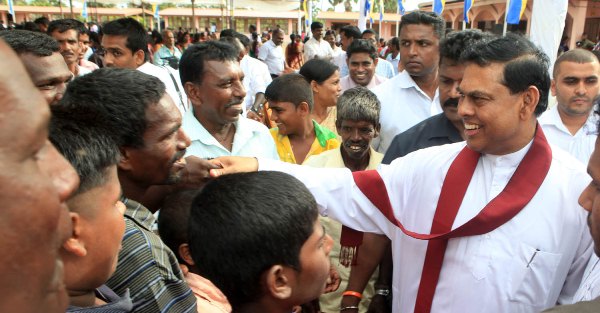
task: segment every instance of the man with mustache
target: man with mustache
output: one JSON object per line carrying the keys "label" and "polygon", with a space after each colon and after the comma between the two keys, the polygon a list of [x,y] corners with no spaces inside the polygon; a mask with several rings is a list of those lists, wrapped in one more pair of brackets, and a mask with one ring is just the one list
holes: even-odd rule
{"label": "man with mustache", "polygon": [[583,164],[587,164],[594,147],[597,135],[596,126],[597,117],[592,113],[595,99],[599,95],[600,86],[599,82],[600,68],[598,60],[594,54],[584,49],[575,49],[564,53],[556,60],[553,72],[553,78],[551,86],[552,95],[556,97],[557,105],[553,107],[542,115],[539,120],[550,143],[558,146],[580,160]]}
{"label": "man with mustache", "polygon": [[79,40],[80,33],[85,32],[85,25],[81,22],[74,19],[61,19],[50,22],[47,30],[47,34],[54,38],[60,44],[60,51],[70,71],[76,76],[84,76],[92,71],[78,65],[80,51],[82,50],[82,46]]}
{"label": "man with mustache", "polygon": [[118,169],[118,176],[122,189],[122,201],[125,205],[125,231],[115,273],[105,284],[121,296],[128,289],[134,305],[134,312],[186,312],[195,311],[196,300],[184,279],[175,255],[152,230],[155,219],[152,211],[139,202],[152,185],[173,185],[186,179],[186,162],[183,157],[190,143],[181,126],[181,116],[173,100],[166,92],[164,84],[157,78],[132,69],[102,68],[71,82],[59,105],[77,112],[77,116],[93,116],[117,144],[121,153]]}
{"label": "man with mustache", "polygon": [[183,117],[183,128],[190,137],[191,143],[186,154],[202,158],[212,158],[220,156],[241,156],[264,157],[278,160],[275,144],[267,128],[260,123],[242,116],[244,100],[246,93],[243,83],[244,74],[239,64],[237,51],[230,43],[221,41],[210,41],[191,46],[184,52],[180,61],[180,77],[186,93],[193,106]]}
{"label": "man with mustache", "polygon": [[415,11],[403,16],[400,25],[400,61],[404,71],[373,89],[381,102],[381,129],[380,136],[374,140],[373,145],[376,150],[382,153],[386,152],[394,136],[406,130],[427,118],[442,112],[438,96],[438,86],[437,75],[439,59],[439,42],[443,39],[445,31],[445,24],[444,20],[432,12]]}
{"label": "man with mustache", "polygon": [[493,37],[488,33],[484,33],[478,30],[466,30],[458,32],[454,32],[448,35],[440,44],[440,62],[438,72],[439,98],[443,112],[427,119],[417,124],[399,135],[395,136],[386,153],[382,163],[389,164],[395,159],[417,150],[433,146],[458,142],[464,140],[463,136],[464,126],[458,114],[457,108],[460,97],[457,87],[462,80],[465,66],[459,60],[461,52],[481,40],[488,40]]}

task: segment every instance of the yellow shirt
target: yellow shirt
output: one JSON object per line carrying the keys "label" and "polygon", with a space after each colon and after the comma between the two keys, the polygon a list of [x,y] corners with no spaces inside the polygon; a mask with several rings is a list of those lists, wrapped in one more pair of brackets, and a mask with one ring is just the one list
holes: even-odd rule
{"label": "yellow shirt", "polygon": [[[313,122],[315,133],[315,140],[305,158],[305,162],[311,155],[317,155],[322,152],[333,149],[338,148],[340,145],[337,135],[326,128],[320,125],[313,120]],[[281,161],[288,162],[288,163],[297,164],[288,136],[279,134],[278,128],[271,128],[270,132],[275,142],[276,149]]]}

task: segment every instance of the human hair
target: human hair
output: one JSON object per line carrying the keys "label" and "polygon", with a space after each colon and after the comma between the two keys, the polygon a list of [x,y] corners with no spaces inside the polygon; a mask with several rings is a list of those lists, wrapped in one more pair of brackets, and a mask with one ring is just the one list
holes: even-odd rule
{"label": "human hair", "polygon": [[35,24],[47,26],[49,25],[50,21],[47,17],[41,17],[37,18],[33,21]]}
{"label": "human hair", "polygon": [[77,20],[73,19],[61,19],[55,20],[50,22],[47,29],[47,34],[50,35],[57,30],[59,33],[63,33],[69,30],[76,30],[78,37],[80,33],[85,31],[85,25],[81,22]]}
{"label": "human hair", "polygon": [[339,33],[344,35],[344,36],[348,38],[359,39],[361,38],[362,34],[359,29],[358,27],[351,25],[346,25],[339,30]]}
{"label": "human hair", "polygon": [[310,85],[302,74],[291,73],[282,75],[274,79],[267,87],[264,94],[267,101],[282,102],[289,102],[293,104],[297,107],[299,106],[301,102],[305,102],[309,105],[309,110],[312,111],[314,105],[313,94]]}
{"label": "human hair", "polygon": [[338,98],[337,105],[337,115],[336,126],[341,127],[342,120],[363,121],[367,121],[375,126],[379,125],[380,111],[381,104],[376,95],[371,91],[365,87],[361,86],[357,86],[347,90]]}
{"label": "human hair", "polygon": [[308,83],[314,81],[321,84],[332,76],[339,68],[339,67],[331,62],[320,59],[312,59],[308,61],[300,68],[299,73],[301,75],[306,79]]}
{"label": "human hair", "polygon": [[564,62],[570,62],[582,64],[589,63],[598,62],[598,59],[595,54],[590,51],[583,49],[574,49],[565,52],[559,56],[555,62],[553,70],[553,77],[555,80],[559,72],[559,65]]}
{"label": "human hair", "polygon": [[44,57],[52,55],[54,53],[59,52],[60,48],[58,42],[48,35],[43,33],[24,30],[0,30],[0,36],[18,55],[28,53],[32,54],[39,57]]}
{"label": "human hair", "polygon": [[397,50],[401,49],[400,48],[400,41],[398,37],[392,37],[389,42],[389,45],[392,46],[396,47]]}
{"label": "human hair", "polygon": [[255,25],[251,24],[248,28],[250,33],[255,32],[257,29]]}
{"label": "human hair", "polygon": [[126,46],[133,54],[141,49],[144,53],[146,62],[149,58],[148,43],[148,36],[143,26],[136,20],[132,18],[121,18],[106,23],[103,25],[102,30],[104,35],[115,36],[122,36],[127,38],[126,42]]}
{"label": "human hair", "polygon": [[379,35],[374,30],[370,29],[365,29],[362,33],[360,38],[361,38],[366,34],[373,34],[375,37],[377,41],[379,39]]}
{"label": "human hair", "polygon": [[510,33],[502,37],[497,37],[489,41],[481,42],[470,48],[461,55],[461,62],[474,63],[479,66],[484,67],[494,63],[504,64],[503,77],[502,84],[506,86],[513,95],[524,91],[531,86],[535,86],[539,90],[540,98],[534,113],[537,117],[546,110],[548,103],[548,94],[550,87],[550,78],[548,72],[549,59],[544,53],[531,42],[525,38],[516,34]]}
{"label": "human hair", "polygon": [[421,24],[433,26],[434,32],[438,39],[443,39],[445,32],[445,21],[439,16],[433,12],[418,11],[414,11],[404,15],[403,14],[399,27],[400,31],[404,26],[409,25],[416,25]]}
{"label": "human hair", "polygon": [[334,30],[328,30],[326,31],[324,36],[326,36],[333,35],[335,39],[336,33]]}
{"label": "human hair", "polygon": [[234,35],[234,37],[238,39],[245,49],[246,48],[248,51],[250,47],[252,43],[252,42],[247,36],[241,33],[237,32]]}
{"label": "human hair", "polygon": [[323,24],[321,22],[315,21],[316,22],[312,22],[310,26],[311,31],[313,31],[320,28],[322,29],[323,28]]}
{"label": "human hair", "polygon": [[259,300],[264,289],[260,282],[262,274],[272,266],[279,265],[290,267],[297,271],[302,271],[299,258],[301,248],[314,231],[314,227],[318,214],[315,199],[303,184],[295,178],[287,174],[279,172],[262,171],[249,173],[226,175],[209,182],[193,201],[189,225],[189,242],[191,254],[200,275],[210,280],[226,295],[234,310],[242,305]]}
{"label": "human hair", "polygon": [[98,123],[95,116],[83,110],[72,110],[68,107],[60,106],[51,106],[52,115],[49,128],[49,139],[57,149],[70,163],[75,168],[80,180],[79,186],[75,194],[79,194],[103,185],[107,182],[108,169],[118,163],[120,157],[120,153],[116,143],[102,127],[97,127]]}
{"label": "human hair", "polygon": [[224,37],[222,37],[218,40],[220,41],[228,44],[232,46],[235,50],[238,56],[241,51],[241,46],[240,48],[241,43],[236,37],[228,36]]}
{"label": "human hair", "polygon": [[159,234],[162,240],[175,254],[180,264],[186,264],[185,260],[182,259],[178,252],[181,245],[189,242],[188,237],[188,223],[190,219],[190,211],[193,200],[199,193],[199,189],[181,189],[173,192],[166,197],[157,220]]}
{"label": "human hair", "polygon": [[284,31],[283,30],[279,28],[275,28],[272,32],[271,40],[276,34],[282,33],[283,35],[284,33]]}
{"label": "human hair", "polygon": [[232,29],[224,29],[220,31],[219,38],[228,37],[233,37],[235,35],[236,31]]}
{"label": "human hair", "polygon": [[27,21],[22,24],[22,29],[25,30],[37,32],[40,32],[40,28],[37,24],[33,22]]}
{"label": "human hair", "polygon": [[356,39],[358,40],[353,40],[351,44],[349,46],[346,52],[348,60],[354,53],[367,53],[372,60],[374,61],[378,58],[377,50],[373,44],[368,40],[364,39]]}
{"label": "human hair", "polygon": [[217,61],[224,62],[228,61],[237,62],[237,58],[239,54],[231,44],[220,41],[206,41],[191,46],[186,49],[181,58],[179,64],[179,72],[182,84],[184,85],[188,82],[197,84],[201,84],[204,76],[204,63],[208,61]]}
{"label": "human hair", "polygon": [[100,125],[113,139],[119,147],[139,148],[144,146],[143,136],[148,126],[146,120],[146,112],[149,106],[157,104],[165,94],[165,85],[156,77],[135,70],[120,68],[102,68],[74,80],[69,84],[64,95],[59,104],[68,107],[72,110],[82,110],[91,115],[95,115]]}
{"label": "human hair", "polygon": [[477,29],[469,29],[465,30],[452,32],[445,36],[441,41],[439,46],[440,56],[440,64],[443,59],[449,60],[454,62],[458,62],[462,53],[482,40],[488,41],[495,37],[491,33],[483,32]]}

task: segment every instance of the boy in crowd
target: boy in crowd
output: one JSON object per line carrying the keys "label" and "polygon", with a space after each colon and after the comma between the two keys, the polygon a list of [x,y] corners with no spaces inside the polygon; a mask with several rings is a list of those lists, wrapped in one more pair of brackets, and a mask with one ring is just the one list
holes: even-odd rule
{"label": "boy in crowd", "polygon": [[275,172],[260,172],[225,176],[208,183],[192,203],[189,231],[190,252],[199,274],[213,282],[228,298],[235,312],[266,312],[289,313],[295,305],[305,303],[318,297],[325,289],[330,270],[329,254],[333,241],[325,232],[318,218],[316,202],[305,186],[289,175]]}
{"label": "boy in crowd", "polygon": [[280,160],[295,164],[303,164],[307,158],[325,151],[339,147],[339,142],[336,135],[331,131],[321,126],[309,117],[313,107],[313,94],[309,84],[301,74],[287,74],[274,79],[265,92],[265,96],[272,111],[271,120],[276,123],[277,127],[270,130],[274,140]]}
{"label": "boy in crowd", "polygon": [[190,214],[190,209],[194,198],[200,191],[193,188],[174,192],[167,197],[158,217],[158,228],[159,234],[164,243],[175,253],[184,274],[185,279],[196,297],[197,303],[197,312],[202,313],[229,313],[232,311],[231,306],[221,291],[208,280],[197,274],[197,270],[189,252],[188,235],[188,225]]}
{"label": "boy in crowd", "polygon": [[132,302],[127,291],[121,297],[104,285],[117,266],[117,258],[125,228],[123,216],[125,208],[120,200],[121,188],[117,173],[117,163],[120,155],[116,144],[101,128],[88,126],[94,122],[88,119],[72,118],[73,112],[60,106],[54,106],[50,127],[50,139],[57,148],[75,168],[80,178],[80,185],[72,198],[68,200],[72,225],[71,237],[65,242],[61,251],[65,270],[65,284],[68,291],[70,305],[67,312],[132,312]]}
{"label": "boy in crowd", "polygon": [[[383,158],[383,154],[376,151],[371,147],[371,141],[379,135],[379,116],[380,104],[375,94],[364,87],[355,87],[344,92],[338,100],[337,120],[336,124],[338,132],[342,139],[342,144],[339,149],[330,150],[309,158],[304,164],[312,167],[348,168],[352,171],[370,170],[377,169]],[[336,269],[342,280],[340,287],[337,291],[320,296],[320,307],[323,312],[339,312],[341,299],[350,276],[350,267],[340,265],[337,261],[340,256],[340,235],[342,231],[342,224],[326,217],[319,217],[326,230],[334,239],[334,246],[330,256],[333,263],[337,263]],[[362,295],[365,300],[360,302],[360,312],[365,312],[369,306],[370,300],[374,293],[373,285],[377,275],[376,273]],[[365,250],[360,252],[371,257],[372,255]],[[363,246],[368,249],[369,243]],[[358,261],[359,266],[365,263]]]}

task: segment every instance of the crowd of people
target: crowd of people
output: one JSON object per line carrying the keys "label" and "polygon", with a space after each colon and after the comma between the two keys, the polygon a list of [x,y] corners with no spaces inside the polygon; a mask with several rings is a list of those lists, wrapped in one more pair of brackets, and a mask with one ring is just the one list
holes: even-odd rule
{"label": "crowd of people", "polygon": [[0,30],[1,100],[0,199],[4,207],[0,215],[1,312],[269,312],[278,313],[301,312],[599,312],[600,300],[600,153],[598,108],[600,65],[597,54],[584,47],[561,51],[550,74],[548,57],[527,38],[514,34],[499,36],[477,30],[446,32],[444,20],[432,12],[414,11],[403,16],[398,36],[387,41],[372,30],[349,25],[333,31],[314,21],[309,38],[292,33],[285,49],[286,32],[277,26],[259,38],[253,25],[247,35],[225,28],[215,38],[194,36],[182,29],[151,33],[132,17],[90,26],[74,19],[36,20],[36,28]]}

